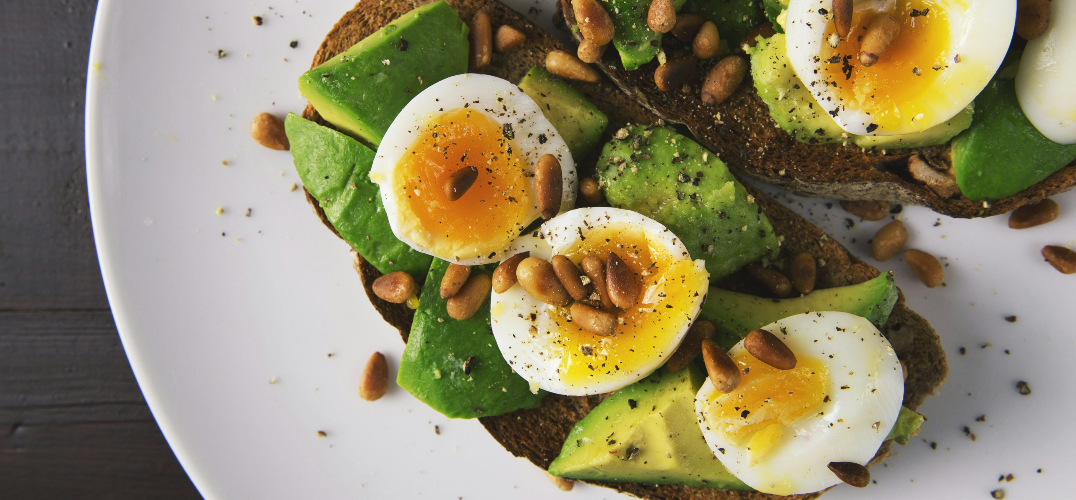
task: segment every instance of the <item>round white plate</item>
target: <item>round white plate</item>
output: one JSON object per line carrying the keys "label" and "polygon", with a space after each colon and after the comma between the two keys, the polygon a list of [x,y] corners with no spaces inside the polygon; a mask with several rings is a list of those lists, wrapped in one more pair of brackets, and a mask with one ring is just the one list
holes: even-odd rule
{"label": "round white plate", "polygon": [[[372,309],[350,264],[347,246],[322,227],[304,201],[289,154],[261,148],[250,139],[247,126],[255,113],[300,111],[305,104],[295,85],[327,31],[351,5],[350,0],[277,2],[197,0],[162,2],[104,0],[99,4],[90,59],[86,123],[89,194],[100,262],[112,309],[130,362],[161,429],[196,486],[208,499],[381,498],[545,498],[560,494],[534,465],[508,455],[476,421],[447,420],[394,386],[384,399],[370,404],[357,397],[357,381],[367,357],[377,349],[387,354],[393,371],[404,344]],[[974,221],[952,220],[919,208],[905,208],[913,246],[947,258],[947,287],[928,291],[899,260],[890,261],[911,307],[931,321],[944,341],[951,367],[949,382],[919,410],[929,418],[920,437],[872,473],[878,482],[863,492],[840,486],[826,498],[987,498],[999,475],[1015,474],[1015,481],[1001,483],[1011,498],[1045,498],[1072,489],[1067,472],[1074,469],[1076,392],[1066,371],[1076,357],[1072,311],[1076,292],[1076,276],[1063,276],[1044,263],[1038,252],[1044,244],[1072,245],[1076,234],[1076,193],[1056,197],[1063,207],[1061,219],[1047,226],[1023,231],[1008,230],[1004,217]],[[843,226],[847,214],[820,201],[793,199],[792,205],[864,257],[877,222]],[[554,2],[517,0],[512,5],[549,29]],[[579,499],[617,497],[611,490],[582,485],[570,494]],[[1021,397],[1014,388],[1018,380],[1028,380],[1035,393]],[[1002,319],[1012,313],[1020,318],[1014,325]]]}

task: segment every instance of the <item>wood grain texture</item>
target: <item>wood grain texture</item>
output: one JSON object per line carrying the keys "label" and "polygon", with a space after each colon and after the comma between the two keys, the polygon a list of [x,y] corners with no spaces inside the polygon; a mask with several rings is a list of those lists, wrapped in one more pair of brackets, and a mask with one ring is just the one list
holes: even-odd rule
{"label": "wood grain texture", "polygon": [[96,6],[96,0],[0,0],[0,111],[6,118],[0,122],[0,275],[0,497],[6,500],[72,498],[139,498],[192,499],[200,497],[165,442],[131,373],[108,307],[95,252],[87,202],[83,134],[85,79],[90,37]]}

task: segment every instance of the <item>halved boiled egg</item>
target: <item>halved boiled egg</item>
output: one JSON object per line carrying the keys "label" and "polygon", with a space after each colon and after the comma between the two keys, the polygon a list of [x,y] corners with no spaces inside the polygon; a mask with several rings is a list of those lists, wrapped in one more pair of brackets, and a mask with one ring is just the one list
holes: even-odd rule
{"label": "halved boiled egg", "polygon": [[1076,144],[1076,94],[1073,84],[1076,79],[1076,2],[1060,0],[1049,3],[1050,13],[1049,27],[1044,34],[1028,42],[1022,56],[1015,82],[1018,100],[1023,111],[1031,123],[1047,138],[1061,144]]}
{"label": "halved boiled egg", "polygon": [[704,437],[714,454],[733,475],[760,492],[784,495],[817,492],[841,482],[828,468],[830,462],[852,462],[865,465],[872,459],[896,422],[902,403],[904,388],[902,369],[892,346],[873,324],[861,317],[841,312],[814,312],[792,316],[763,327],[784,342],[797,357],[796,367],[789,370],[780,370],[763,363],[747,352],[742,341],[728,352],[741,371],[741,384],[730,393],[721,394],[708,379],[695,397],[696,411]]}
{"label": "halved boiled egg", "polygon": [[[554,155],[560,162],[563,184],[560,210],[570,210],[574,205],[577,178],[574,163],[566,144],[532,99],[513,84],[503,79],[481,74],[464,74],[451,77],[432,85],[411,100],[393,121],[378,148],[369,177],[378,185],[393,234],[416,250],[459,264],[481,264],[499,261],[515,239],[540,215],[535,194],[533,173],[539,158],[546,154]],[[453,174],[470,169],[473,180],[456,200],[450,197]]]}
{"label": "halved boiled egg", "polygon": [[514,371],[530,382],[533,389],[574,396],[600,394],[616,390],[642,379],[662,365],[677,348],[699,311],[707,290],[709,275],[702,260],[692,260],[680,239],[661,224],[638,213],[614,208],[581,208],[562,214],[544,223],[536,233],[520,238],[513,253],[529,251],[531,256],[548,260],[554,255],[563,255],[578,265],[588,255],[604,258],[612,251],[625,263],[640,286],[635,307],[617,312],[618,322],[614,336],[604,336],[589,332],[573,322],[569,308],[548,305],[530,295],[518,284],[501,294],[492,292],[491,327],[500,351]]}
{"label": "halved boiled egg", "polygon": [[[832,0],[790,0],[785,24],[788,56],[794,70],[822,106],[846,132],[861,135],[888,135],[918,132],[942,123],[959,113],[984,89],[1004,59],[1015,25],[1016,3],[1011,0],[980,0],[970,1],[942,0],[855,0],[850,33],[843,39],[837,35],[833,20]],[[859,61],[860,47],[872,19],[883,14],[891,16],[899,26],[899,33],[873,65],[865,66]]]}

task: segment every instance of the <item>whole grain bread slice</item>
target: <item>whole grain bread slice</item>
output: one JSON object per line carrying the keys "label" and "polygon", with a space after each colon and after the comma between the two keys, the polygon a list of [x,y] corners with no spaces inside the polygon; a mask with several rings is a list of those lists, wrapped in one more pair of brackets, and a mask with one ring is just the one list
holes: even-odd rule
{"label": "whole grain bread slice", "polygon": [[[686,92],[679,90],[664,92],[657,89],[654,79],[657,59],[630,72],[624,69],[616,50],[608,49],[597,66],[624,91],[667,122],[681,124],[688,128],[700,143],[719,154],[730,167],[746,176],[804,195],[846,200],[878,200],[925,206],[941,214],[966,218],[998,215],[1076,187],[1076,161],[1038,183],[1014,195],[986,202],[970,200],[947,189],[933,189],[911,172],[910,163],[945,172],[951,167],[950,144],[914,149],[882,150],[865,150],[855,146],[805,144],[795,140],[770,117],[768,108],[756,92],[749,73],[743,84],[727,100],[716,106],[703,105],[698,94],[706,72],[719,58],[701,64]],[[577,41],[582,41],[569,0],[559,0],[555,22],[567,27]],[[740,40],[728,40],[732,46],[738,45]]]}
{"label": "whole grain bread slice", "polygon": [[[514,455],[526,458],[543,469],[557,456],[568,433],[576,423],[601,401],[601,397],[570,397],[549,394],[539,408],[515,411],[504,415],[479,419],[492,436]],[[769,217],[778,235],[783,237],[782,256],[808,252],[823,264],[818,270],[817,287],[824,288],[855,284],[877,276],[880,271],[859,260],[815,226],[748,185],[748,189]],[[885,328],[885,333],[908,369],[904,405],[915,410],[928,395],[934,394],[947,376],[948,367],[939,338],[927,322],[906,307],[902,295]],[[553,37],[496,0],[448,0],[464,20],[469,20],[478,9],[487,9],[494,27],[507,24],[524,33],[528,39],[521,48],[509,54],[495,53],[491,64],[483,72],[517,82],[531,66],[542,65],[547,51],[566,48]],[[429,2],[423,0],[387,0],[362,2],[344,16],[329,33],[316,54],[312,66],[319,65],[413,8]],[[783,498],[816,498],[820,493],[787,497],[759,493],[679,486],[626,483],[595,483],[643,498],[655,500],[757,500]],[[652,123],[658,118],[606,81],[595,84],[570,82],[610,116],[609,136],[626,123]],[[354,251],[356,268],[372,303],[385,320],[397,328],[406,343],[413,313],[406,306],[384,302],[372,293],[371,283],[380,273]],[[744,272],[722,280],[721,287],[757,293],[757,285]],[[881,461],[889,454],[890,444],[886,442],[871,463]],[[324,123],[313,108],[308,106],[303,114],[305,118]],[[594,157],[578,163],[582,172],[593,171]],[[316,202],[307,197],[324,224],[331,228]],[[774,264],[781,268],[787,259],[780,259]]]}

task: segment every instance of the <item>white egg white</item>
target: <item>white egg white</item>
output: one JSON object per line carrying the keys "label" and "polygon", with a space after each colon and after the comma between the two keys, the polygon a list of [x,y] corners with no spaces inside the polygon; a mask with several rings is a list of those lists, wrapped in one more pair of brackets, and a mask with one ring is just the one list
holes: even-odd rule
{"label": "white egg white", "polygon": [[1049,27],[1043,35],[1028,42],[1024,50],[1016,78],[1016,88],[1018,100],[1024,113],[1039,132],[1051,140],[1061,144],[1076,144],[1076,71],[1076,0],[1055,0],[1049,3],[1051,12]]}
{"label": "white egg white", "polygon": [[[902,369],[890,343],[868,320],[851,314],[839,312],[813,312],[788,317],[762,328],[781,339],[798,357],[807,356],[824,362],[829,372],[828,401],[822,402],[813,412],[793,423],[775,447],[754,466],[750,466],[750,453],[745,444],[734,444],[722,433],[711,428],[707,421],[711,398],[716,396],[713,385],[708,378],[696,396],[696,412],[705,439],[717,458],[733,475],[760,492],[784,495],[817,492],[841,482],[828,468],[830,461],[866,464],[872,459],[895,423],[901,407],[904,389]],[[734,356],[746,352],[742,341],[729,351]]]}
{"label": "white egg white", "polygon": [[[574,207],[577,185],[577,176],[574,161],[565,142],[534,101],[515,85],[504,79],[482,74],[462,74],[447,78],[427,88],[409,102],[393,121],[378,148],[369,174],[371,181],[379,185],[383,204],[394,235],[417,251],[464,265],[477,265],[504,260],[507,248],[462,250],[463,255],[440,255],[416,241],[414,231],[423,232],[423,239],[431,239],[430,233],[414,221],[406,205],[392,185],[397,165],[430,120],[443,113],[462,108],[477,110],[501,126],[510,125],[514,131],[515,154],[522,159],[529,172],[533,172],[539,158],[546,154],[553,154],[561,163],[563,189],[560,211],[567,211]],[[536,201],[527,217],[527,221],[535,221],[540,215]],[[460,246],[467,247],[467,234],[452,235],[460,240]],[[527,181],[533,184],[533,178],[529,177]]]}
{"label": "white egg white", "polygon": [[[514,371],[529,382],[533,390],[541,389],[553,393],[574,396],[601,394],[616,390],[642,379],[664,364],[668,355],[676,350],[700,309],[705,296],[705,290],[701,290],[688,310],[667,312],[668,318],[686,319],[682,329],[667,339],[652,356],[638,366],[623,366],[613,380],[597,383],[575,384],[565,380],[557,373],[562,359],[553,348],[558,336],[556,325],[545,312],[553,307],[536,299],[517,284],[502,294],[492,292],[491,307],[491,327],[501,353]],[[509,256],[529,250],[530,256],[548,259],[572,247],[590,231],[611,225],[627,224],[644,230],[650,246],[663,249],[677,261],[691,261],[689,253],[679,238],[661,224],[636,212],[613,208],[596,207],[576,209],[562,214],[546,222],[533,234],[519,238]],[[694,261],[697,272],[706,273],[703,260]]]}
{"label": "white egg white", "polygon": [[[848,99],[842,100],[832,84],[824,78],[823,68],[829,63],[821,58],[822,48],[826,41],[825,30],[833,15],[832,0],[789,0],[785,25],[788,58],[796,74],[812,93],[825,111],[830,114],[844,131],[859,135],[893,135],[919,132],[947,121],[969,105],[989,82],[1004,59],[1015,25],[1016,2],[1009,0],[978,0],[970,1],[936,0],[931,8],[944,9],[950,23],[949,63],[939,69],[923,68],[923,71],[937,72],[937,78],[919,97],[921,108],[930,114],[903,112],[897,126],[883,126],[877,123],[868,112],[858,109],[858,103]],[[854,10],[892,11],[896,0],[854,0]]]}

